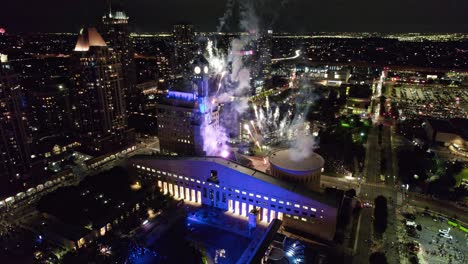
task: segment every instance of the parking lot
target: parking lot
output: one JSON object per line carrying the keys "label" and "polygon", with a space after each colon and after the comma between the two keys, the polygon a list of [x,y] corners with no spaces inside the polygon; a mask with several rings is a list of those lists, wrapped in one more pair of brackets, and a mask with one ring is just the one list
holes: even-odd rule
{"label": "parking lot", "polygon": [[[455,227],[449,225],[446,218],[439,216],[435,216],[428,213],[421,212],[417,213],[413,213],[415,220],[409,219],[402,220],[402,222],[411,221],[421,226],[421,228],[415,232],[409,232],[410,228],[406,228],[405,241],[405,246],[412,242],[419,242],[419,251],[417,254],[419,257],[419,263],[433,263],[437,264],[442,263],[466,263],[468,260],[467,244],[468,246],[467,234]],[[406,252],[412,251],[407,247]],[[444,232],[448,233],[445,235],[442,233]]]}
{"label": "parking lot", "polygon": [[416,118],[422,116],[431,116],[437,118],[445,118],[449,117],[454,118],[456,117],[467,118],[466,105],[465,105],[468,100],[468,92],[466,89],[454,87],[436,86],[408,85],[404,85],[400,87],[394,87],[392,91],[392,96],[398,104],[399,109],[402,109],[402,118]]}

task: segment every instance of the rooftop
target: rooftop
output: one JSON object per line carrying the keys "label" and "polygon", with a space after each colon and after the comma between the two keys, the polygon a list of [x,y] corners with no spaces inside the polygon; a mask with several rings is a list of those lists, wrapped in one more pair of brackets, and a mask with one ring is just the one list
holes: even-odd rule
{"label": "rooftop", "polygon": [[74,51],[82,51],[80,52],[88,51],[90,47],[95,47],[97,46],[102,47],[106,47],[107,45],[101,35],[97,32],[96,28],[92,27],[90,28],[85,28],[81,29],[76,45]]}
{"label": "rooftop", "polygon": [[[305,188],[303,185],[289,182],[279,179],[260,171],[247,167],[235,162],[218,157],[186,157],[160,156],[156,157],[148,155],[137,155],[129,159],[135,161],[142,160],[152,162],[164,161],[164,166],[173,167],[176,169],[184,169],[190,171],[195,171],[202,173],[201,169],[205,167],[208,171],[206,174],[209,175],[209,170],[212,169],[223,170],[223,167],[236,172],[247,175],[257,180],[263,181],[288,191],[313,200],[330,206],[335,208],[339,206],[339,199],[335,196],[327,195],[323,193],[315,192]],[[186,161],[187,163],[182,166],[178,162],[181,161]],[[229,173],[224,174],[221,172],[217,175],[228,175]],[[210,166],[205,163],[209,163],[216,166]]]}
{"label": "rooftop", "polygon": [[325,161],[321,156],[316,153],[312,153],[308,156],[302,159],[298,160],[294,160],[292,157],[293,154],[291,149],[287,149],[285,150],[281,150],[273,153],[269,158],[270,163],[278,167],[292,171],[310,171],[317,170],[323,168]]}

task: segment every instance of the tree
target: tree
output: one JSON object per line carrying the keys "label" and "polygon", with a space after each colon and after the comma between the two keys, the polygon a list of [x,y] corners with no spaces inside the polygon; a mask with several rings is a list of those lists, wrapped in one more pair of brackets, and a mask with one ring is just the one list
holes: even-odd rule
{"label": "tree", "polygon": [[383,234],[385,231],[387,227],[387,219],[388,215],[387,200],[384,196],[379,196],[375,199],[374,220],[374,230],[379,234]]}
{"label": "tree", "polygon": [[372,264],[386,264],[389,262],[387,262],[385,254],[381,252],[373,252],[369,257],[369,263]]}

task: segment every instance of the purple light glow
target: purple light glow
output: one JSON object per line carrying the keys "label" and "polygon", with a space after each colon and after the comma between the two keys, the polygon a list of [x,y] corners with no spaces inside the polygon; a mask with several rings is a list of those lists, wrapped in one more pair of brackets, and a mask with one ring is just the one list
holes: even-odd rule
{"label": "purple light glow", "polygon": [[221,157],[226,158],[229,156],[229,151],[225,150],[222,150],[221,153]]}
{"label": "purple light glow", "polygon": [[169,91],[167,97],[167,98],[171,98],[173,99],[186,101],[191,102],[195,100],[195,98],[194,94],[190,93],[181,92],[173,91]]}

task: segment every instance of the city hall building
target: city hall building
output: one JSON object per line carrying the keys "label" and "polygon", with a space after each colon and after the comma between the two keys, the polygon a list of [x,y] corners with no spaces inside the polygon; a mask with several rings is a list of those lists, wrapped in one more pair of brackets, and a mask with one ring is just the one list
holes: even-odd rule
{"label": "city hall building", "polygon": [[275,178],[267,174],[218,157],[166,157],[136,156],[130,159],[131,171],[137,175],[143,182],[154,182],[163,193],[172,195],[176,199],[184,199],[189,201],[222,209],[247,218],[250,212],[257,211],[257,221],[269,222],[276,218],[282,220],[285,227],[314,235],[331,241],[335,234],[337,218],[341,199],[309,190],[302,184],[288,182],[282,179]]}

